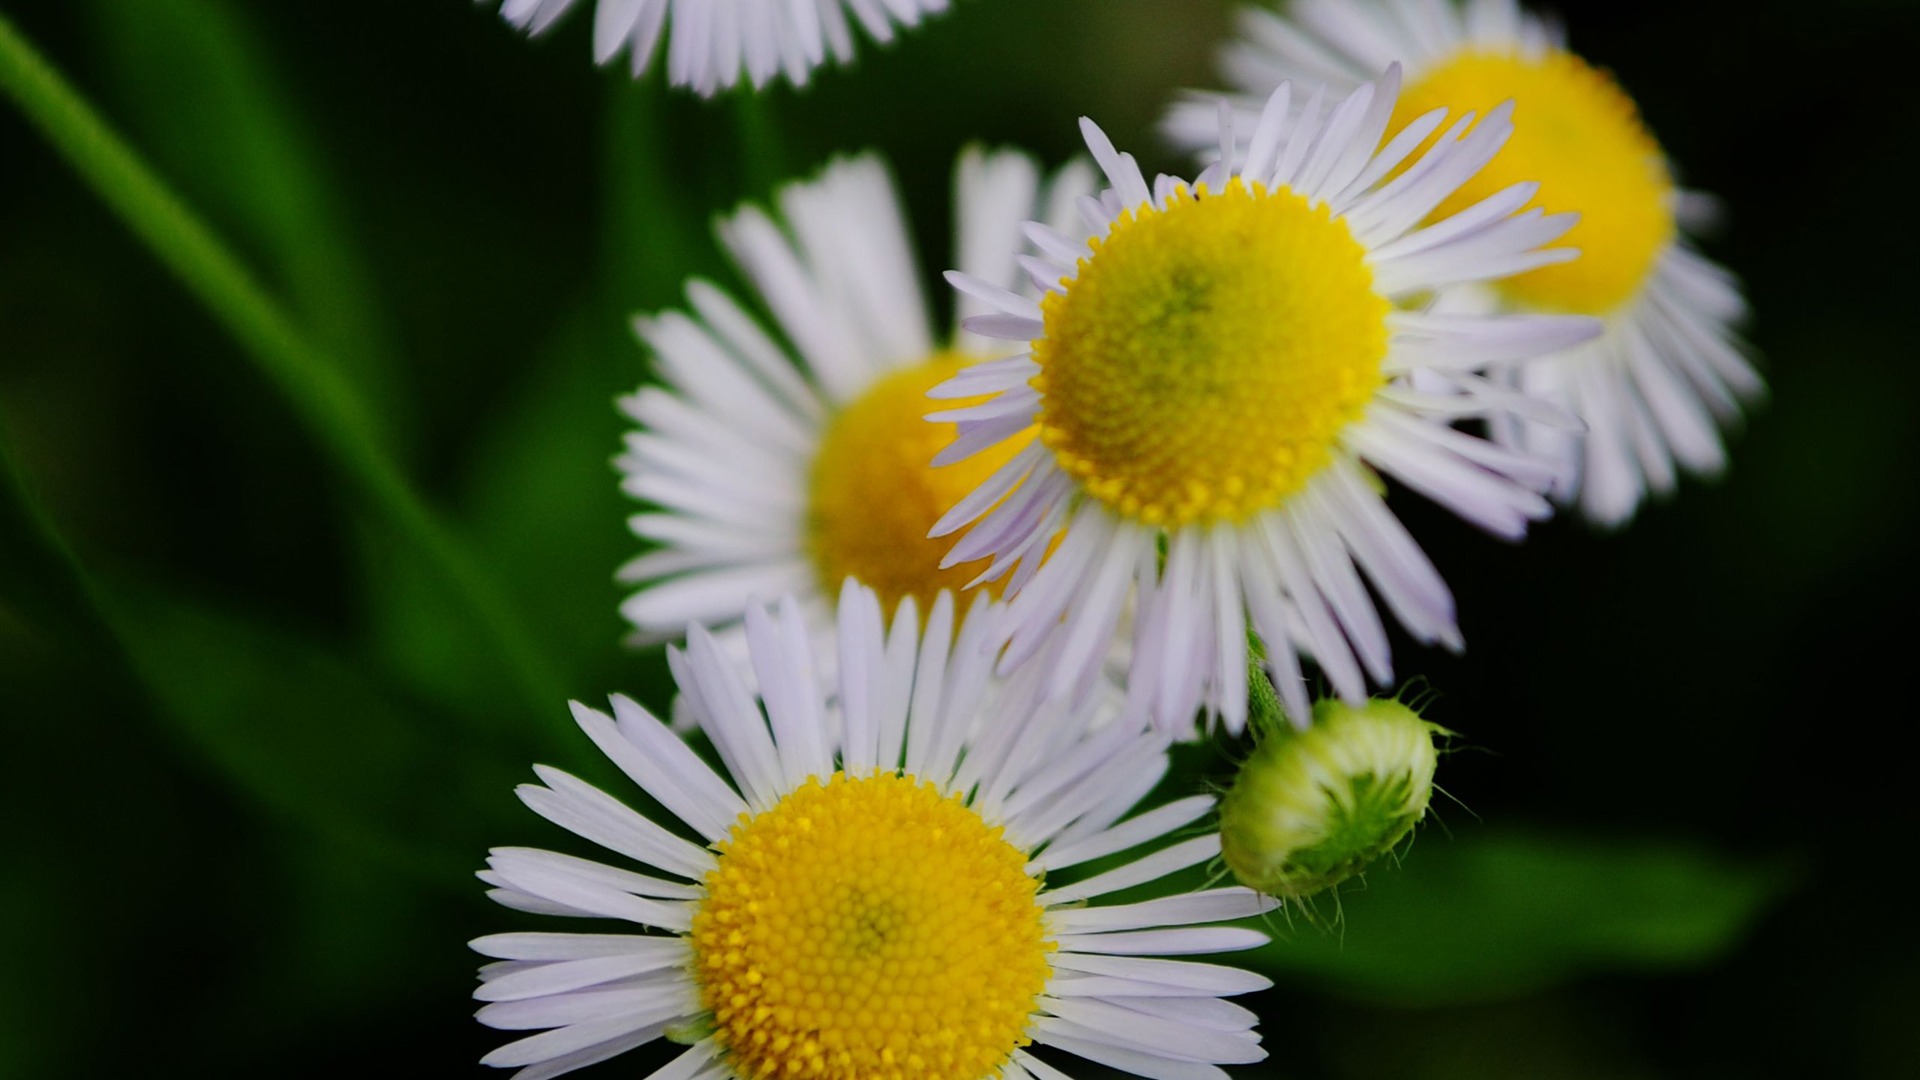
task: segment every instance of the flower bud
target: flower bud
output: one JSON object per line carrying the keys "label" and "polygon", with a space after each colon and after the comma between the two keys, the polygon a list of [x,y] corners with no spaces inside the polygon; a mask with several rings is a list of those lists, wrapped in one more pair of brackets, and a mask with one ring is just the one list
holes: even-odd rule
{"label": "flower bud", "polygon": [[1222,858],[1241,884],[1279,898],[1301,899],[1351,878],[1406,837],[1428,810],[1437,760],[1434,736],[1446,730],[1422,719],[1411,707],[1396,700],[1376,699],[1358,707],[1330,698],[1315,705],[1311,724],[1299,731],[1283,723],[1268,724],[1219,805]]}

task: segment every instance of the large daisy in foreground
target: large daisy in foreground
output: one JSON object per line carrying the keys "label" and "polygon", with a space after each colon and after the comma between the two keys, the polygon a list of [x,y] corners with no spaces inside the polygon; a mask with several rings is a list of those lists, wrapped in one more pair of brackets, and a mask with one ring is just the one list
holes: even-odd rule
{"label": "large daisy in foreground", "polygon": [[[1258,929],[1204,925],[1264,913],[1274,903],[1240,886],[1116,903],[1106,898],[1215,858],[1221,847],[1215,831],[1163,843],[1207,814],[1214,799],[1194,796],[1121,820],[1166,768],[1164,740],[1113,724],[1090,733],[1082,717],[1021,706],[1005,692],[981,710],[991,677],[984,653],[947,648],[947,640],[992,637],[1003,610],[981,602],[957,631],[902,614],[887,631],[875,596],[849,583],[839,606],[841,720],[831,725],[796,605],[749,616],[761,701],[703,631],[674,659],[677,678],[726,769],[715,770],[643,708],[615,697],[613,717],[574,705],[587,736],[680,824],[664,826],[571,775],[544,766],[519,795],[538,814],[640,866],[645,873],[536,849],[495,849],[482,875],[502,904],[526,911],[633,923],[634,934],[507,933],[475,940],[475,949],[502,961],[482,969],[480,1021],[507,1030],[548,1029],[495,1050],[485,1064],[528,1067],[522,1078],[555,1076],[664,1037],[691,1045],[660,1074],[677,1077],[951,1080],[1063,1080],[1063,1073],[1026,1049],[1035,1043],[1142,1076],[1226,1080],[1218,1065],[1264,1059],[1253,1014],[1223,998],[1267,987],[1267,979],[1238,969],[1171,957],[1241,950],[1266,942]],[[1090,875],[1079,868],[1126,851],[1137,856]]]}
{"label": "large daisy in foreground", "polygon": [[[1018,448],[1012,444],[960,465],[934,469],[931,459],[954,436],[954,426],[925,423],[927,389],[1004,345],[972,334],[933,326],[902,205],[881,159],[867,155],[833,162],[816,178],[787,186],[778,195],[781,221],[751,206],[718,223],[720,237],[778,322],[789,351],[721,290],[697,279],[686,290],[692,310],[636,320],[636,331],[656,355],[659,386],[645,386],[619,404],[638,424],[618,462],[625,492],[655,507],[630,519],[633,532],[656,546],[621,569],[621,580],[641,586],[622,606],[639,642],[675,637],[691,622],[717,628],[738,653],[738,622],[750,603],[793,593],[817,631],[830,634],[833,599],[849,575],[877,590],[887,611],[909,597],[926,613],[941,590],[960,594],[983,567],[940,568],[947,545],[926,536],[939,517]],[[1076,199],[1093,190],[1092,168],[1080,162],[1047,181],[1023,153],[972,150],[962,153],[955,173],[956,256],[969,273],[1007,287],[1020,283],[1021,220],[1036,214],[1064,224]],[[964,299],[956,315],[978,314],[984,306]]]}
{"label": "large daisy in foreground", "polygon": [[[1308,693],[1295,650],[1303,644],[1343,699],[1364,702],[1367,680],[1391,680],[1387,638],[1360,572],[1416,638],[1458,644],[1452,597],[1428,560],[1384,504],[1377,469],[1497,535],[1514,538],[1546,513],[1547,466],[1451,427],[1446,421],[1528,407],[1522,398],[1480,376],[1489,367],[1563,349],[1598,333],[1598,323],[1578,317],[1440,315],[1402,307],[1443,287],[1565,263],[1576,251],[1545,246],[1566,231],[1574,216],[1524,211],[1531,185],[1501,189],[1455,215],[1433,215],[1494,156],[1512,133],[1506,106],[1446,124],[1446,109],[1422,115],[1382,147],[1396,103],[1397,70],[1323,110],[1319,92],[1291,119],[1287,86],[1273,94],[1240,154],[1225,109],[1217,132],[1224,159],[1192,184],[1164,177],[1153,183],[1091,123],[1083,122],[1088,145],[1113,187],[1085,205],[1096,237],[1085,243],[1036,225],[1038,302],[959,273],[954,284],[999,309],[971,326],[1025,344],[1029,353],[972,367],[932,392],[942,398],[990,397],[930,416],[958,424],[959,438],[938,460],[1019,450],[939,523],[938,534],[973,525],[948,556],[954,563],[993,557],[990,575],[1031,573],[1011,598],[1013,637],[1003,663],[1014,667],[1049,645],[1050,687],[1063,695],[1086,683],[1136,588],[1129,699],[1169,731],[1188,727],[1203,706],[1237,730],[1246,718],[1250,621],[1293,722],[1308,721]],[[1454,391],[1434,394],[1409,384],[1420,371]]]}
{"label": "large daisy in foreground", "polygon": [[[706,95],[734,87],[744,76],[756,89],[781,74],[795,85],[805,85],[814,69],[830,58],[844,64],[852,60],[854,45],[849,13],[875,42],[890,42],[897,27],[915,27],[924,16],[946,11],[948,0],[598,0],[594,11],[593,49],[596,62],[607,65],[625,50],[636,78],[646,72],[664,31],[667,40],[668,81]],[[502,0],[499,12],[506,21],[533,36],[543,33],[578,4],[576,0]]]}
{"label": "large daisy in foreground", "polygon": [[[1507,444],[1553,456],[1565,465],[1554,495],[1603,525],[1626,522],[1647,496],[1670,493],[1681,470],[1710,476],[1726,466],[1720,428],[1738,422],[1743,406],[1765,390],[1733,330],[1745,315],[1745,303],[1730,274],[1689,247],[1683,232],[1689,214],[1708,202],[1677,189],[1659,144],[1614,78],[1568,51],[1559,26],[1523,12],[1513,0],[1412,0],[1295,0],[1282,15],[1251,7],[1241,14],[1241,37],[1225,56],[1224,69],[1249,109],[1289,77],[1351,87],[1395,62],[1404,62],[1407,84],[1395,125],[1429,108],[1484,109],[1506,99],[1516,102],[1516,134],[1507,148],[1438,209],[1445,214],[1519,180],[1540,183],[1533,205],[1582,215],[1565,241],[1583,250],[1581,260],[1510,277],[1464,302],[1513,311],[1577,312],[1606,319],[1603,337],[1518,373],[1522,389],[1565,406],[1588,425],[1584,439],[1533,424],[1499,424],[1494,431]],[[1169,120],[1176,136],[1196,146],[1210,144],[1212,106],[1189,102]]]}

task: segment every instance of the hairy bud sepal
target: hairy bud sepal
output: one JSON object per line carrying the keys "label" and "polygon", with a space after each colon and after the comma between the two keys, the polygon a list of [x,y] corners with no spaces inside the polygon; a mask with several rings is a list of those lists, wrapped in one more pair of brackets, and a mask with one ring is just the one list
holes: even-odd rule
{"label": "hairy bud sepal", "polygon": [[1423,818],[1429,806],[1437,763],[1436,736],[1448,733],[1398,700],[1375,699],[1357,707],[1332,698],[1315,704],[1311,724],[1299,730],[1280,722],[1257,726],[1258,743],[1219,805],[1223,861],[1241,884],[1279,898],[1300,900],[1350,879],[1399,844]]}

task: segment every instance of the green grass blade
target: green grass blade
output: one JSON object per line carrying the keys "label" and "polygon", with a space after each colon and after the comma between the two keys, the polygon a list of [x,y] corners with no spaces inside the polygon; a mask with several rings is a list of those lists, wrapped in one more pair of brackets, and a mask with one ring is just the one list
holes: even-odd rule
{"label": "green grass blade", "polygon": [[289,318],[218,239],[48,63],[0,15],[0,87],[81,176],[171,271],[196,295],[286,397],[347,477],[377,512],[426,555],[450,583],[498,647],[530,707],[545,710],[564,695],[561,682],[494,583],[418,497],[381,446],[366,409],[332,363],[302,337]]}

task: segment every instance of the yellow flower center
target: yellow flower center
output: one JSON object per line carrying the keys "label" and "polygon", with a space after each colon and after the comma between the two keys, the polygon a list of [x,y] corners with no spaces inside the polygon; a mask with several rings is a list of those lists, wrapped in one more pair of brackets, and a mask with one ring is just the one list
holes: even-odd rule
{"label": "yellow flower center", "polygon": [[1533,60],[1515,55],[1467,51],[1437,66],[1413,82],[1398,102],[1393,129],[1436,107],[1484,112],[1508,98],[1515,100],[1515,134],[1493,161],[1436,210],[1436,217],[1450,214],[1517,182],[1536,181],[1542,186],[1533,204],[1550,212],[1579,211],[1582,219],[1560,242],[1581,249],[1581,257],[1506,279],[1499,286],[1515,300],[1534,307],[1603,316],[1636,296],[1659,255],[1673,239],[1672,182],[1657,142],[1642,121],[1633,102],[1609,75],[1558,49]]}
{"label": "yellow flower center", "polygon": [[1127,213],[1085,258],[1065,291],[1044,298],[1045,335],[1033,353],[1042,370],[1033,383],[1043,394],[1039,436],[1089,493],[1128,518],[1168,527],[1200,521],[1239,520],[1284,501],[1327,464],[1340,431],[1358,418],[1383,381],[1389,303],[1375,292],[1363,249],[1344,222],[1289,189],[1268,190],[1236,179],[1217,195],[1202,187],[1172,200],[1164,212],[1148,204]]}
{"label": "yellow flower center", "polygon": [[766,812],[740,821],[723,843],[691,929],[694,973],[717,1040],[734,1072],[747,1080],[801,1077],[835,1080],[977,1080],[997,1073],[1016,1048],[1026,1045],[1029,1017],[1052,972],[1035,879],[1024,870],[1028,859],[961,801],[911,776],[883,774],[810,780]]}
{"label": "yellow flower center", "polygon": [[[935,469],[930,462],[956,436],[956,424],[924,421],[926,413],[973,404],[983,399],[935,400],[925,397],[928,389],[951,377],[975,358],[947,351],[880,379],[832,419],[812,467],[808,519],[809,550],[824,590],[835,596],[844,578],[852,575],[877,592],[888,612],[905,596],[917,597],[923,613],[942,588],[957,594],[987,566],[983,560],[941,570],[938,565],[956,538],[928,539],[928,532],[939,518],[1024,446],[1028,437],[1013,438],[963,461]],[[983,586],[997,591],[999,582]]]}

